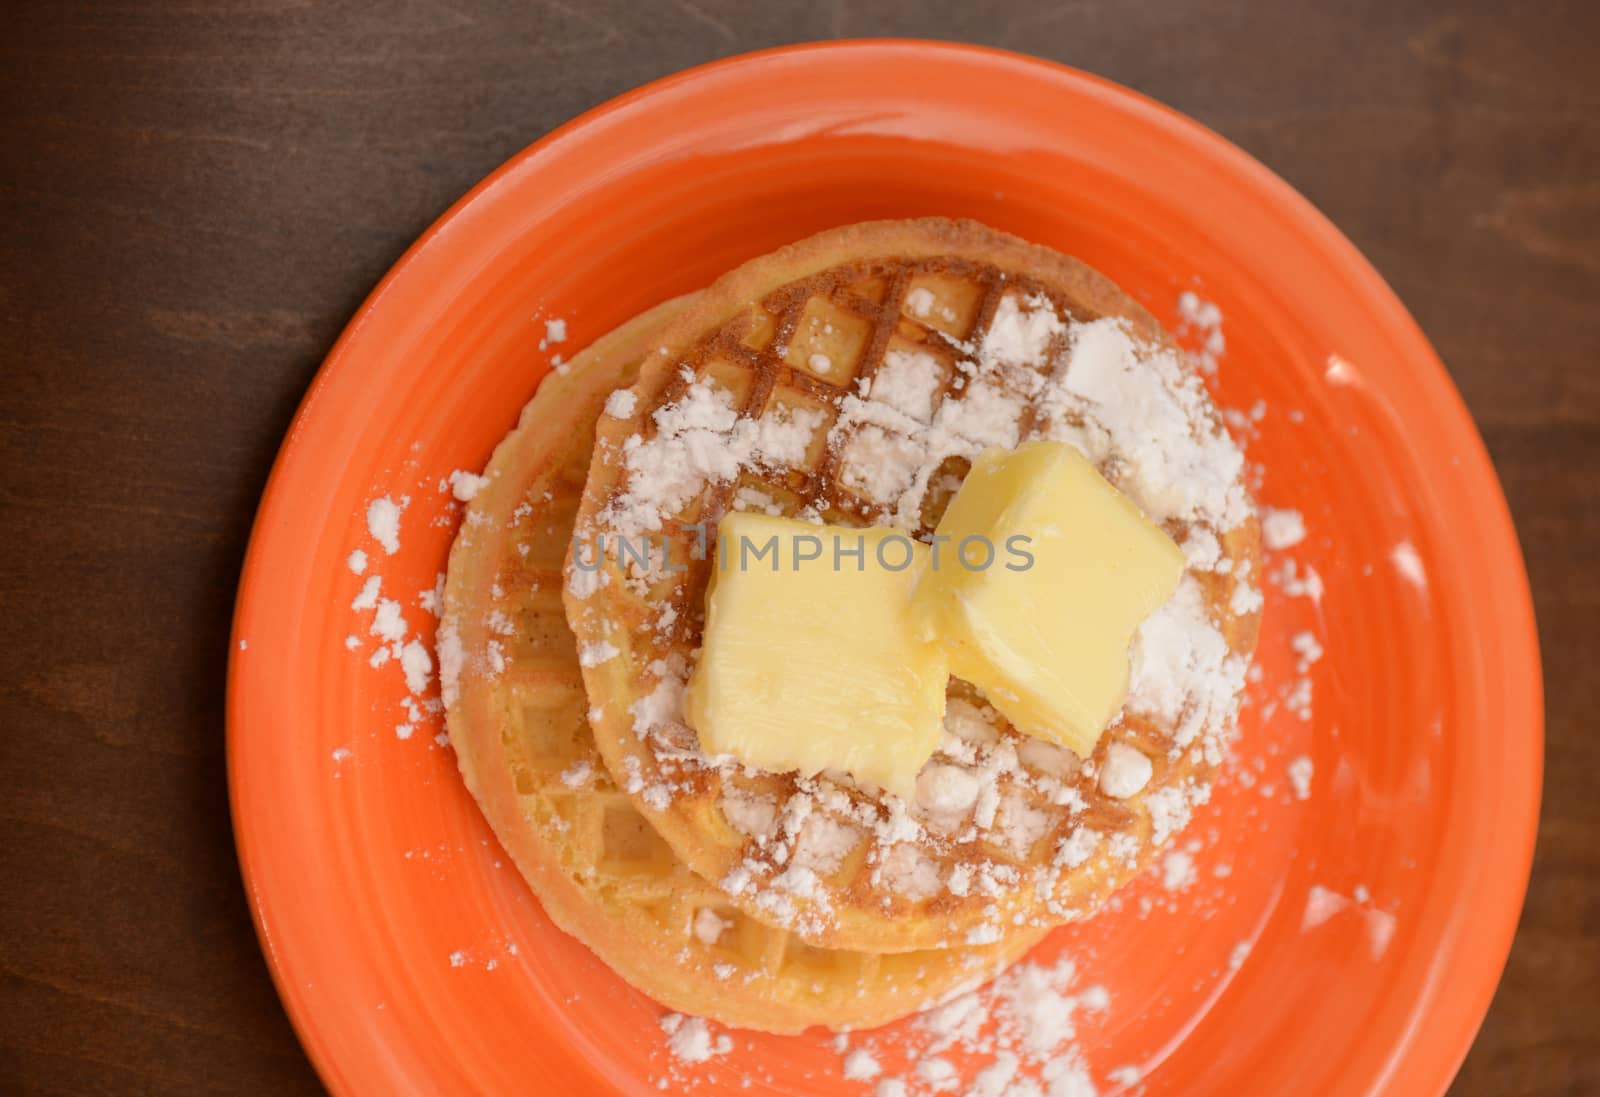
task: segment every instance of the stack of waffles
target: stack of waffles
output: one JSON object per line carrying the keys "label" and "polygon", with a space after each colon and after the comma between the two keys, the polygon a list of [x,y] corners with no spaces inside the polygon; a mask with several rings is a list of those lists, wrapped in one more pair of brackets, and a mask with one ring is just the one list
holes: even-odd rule
{"label": "stack of waffles", "polygon": [[[450,733],[468,787],[550,916],[640,989],[675,1010],[771,1032],[876,1026],[987,981],[1057,925],[1089,914],[1150,862],[1205,800],[1235,722],[1259,619],[1259,534],[1240,456],[1197,377],[1158,324],[1117,286],[1075,260],[972,223],[926,220],[849,225],[749,262],[698,294],[660,305],[599,340],[543,384],[491,461],[451,553],[439,647]],[[1183,548],[1188,565],[1176,593],[1134,637],[1128,700],[1088,758],[1018,732],[967,682],[950,680],[942,741],[906,799],[830,770],[807,778],[705,754],[683,714],[682,693],[699,651],[718,519],[740,509],[929,537],[976,454],[1036,438],[1071,442]],[[603,551],[624,538],[654,547],[643,555]]]}

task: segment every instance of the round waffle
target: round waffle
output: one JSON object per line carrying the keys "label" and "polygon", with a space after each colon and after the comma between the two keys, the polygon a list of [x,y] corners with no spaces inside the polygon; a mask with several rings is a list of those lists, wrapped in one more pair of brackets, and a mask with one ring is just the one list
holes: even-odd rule
{"label": "round waffle", "polygon": [[814,1025],[864,1027],[884,1023],[990,978],[1039,940],[1040,931],[1022,928],[989,947],[885,955],[814,948],[737,910],[716,888],[686,868],[612,781],[594,746],[574,639],[566,624],[560,597],[561,569],[593,444],[593,426],[609,393],[634,379],[646,340],[683,304],[680,299],[645,313],[575,357],[565,376],[549,376],[493,457],[450,554],[439,644],[449,732],[464,779],[502,843],[554,922],[592,949],[622,977],[670,1008],[736,1026],[789,1033]]}
{"label": "round waffle", "polygon": [[[1013,925],[1052,925],[1087,913],[1147,863],[1205,797],[1235,715],[1257,629],[1259,531],[1243,481],[1243,462],[1199,381],[1155,319],[1107,279],[1074,260],[970,222],[931,220],[861,224],[825,233],[751,262],[723,278],[663,330],[637,381],[604,415],[567,565],[566,612],[580,643],[596,741],[609,771],[678,856],[754,919],[792,930],[814,945],[887,951],[995,941]],[[1089,760],[1018,734],[968,686],[952,680],[942,748],[922,771],[913,803],[828,772],[813,777],[765,772],[704,755],[682,716],[681,689],[698,650],[717,519],[731,509],[753,509],[846,525],[886,524],[926,537],[978,451],[1038,436],[1071,441],[1185,548],[1190,565],[1174,599],[1148,621],[1133,644],[1131,697]],[[657,546],[649,561],[605,549],[606,538]]]}

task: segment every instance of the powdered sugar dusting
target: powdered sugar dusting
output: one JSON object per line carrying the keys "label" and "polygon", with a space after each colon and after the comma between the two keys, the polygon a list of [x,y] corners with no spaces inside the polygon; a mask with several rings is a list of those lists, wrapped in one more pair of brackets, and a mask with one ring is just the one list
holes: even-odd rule
{"label": "powdered sugar dusting", "polygon": [[1240,483],[1244,456],[1220,425],[1207,424],[1202,410],[1207,402],[1201,383],[1170,350],[1140,346],[1121,322],[1109,318],[1075,326],[1062,399],[1063,409],[1080,408],[1090,416],[1083,427],[1076,427],[1063,415],[1052,416],[1052,435],[1077,445],[1099,465],[1115,457],[1128,468],[1119,485],[1154,520],[1202,521],[1229,530],[1247,519],[1251,505]]}
{"label": "powdered sugar dusting", "polygon": [[1177,305],[1179,317],[1178,335],[1195,335],[1200,345],[1190,356],[1196,367],[1203,375],[1213,375],[1217,372],[1220,360],[1226,348],[1223,326],[1224,319],[1222,311],[1215,303],[1205,300],[1192,290],[1186,290],[1179,294]]}
{"label": "powdered sugar dusting", "polygon": [[[1154,518],[1187,529],[1185,550],[1195,571],[1220,571],[1229,562],[1218,535],[1248,520],[1254,511],[1242,486],[1243,455],[1213,415],[1202,384],[1174,349],[1137,341],[1123,320],[1068,321],[1043,297],[1006,290],[985,329],[950,362],[950,345],[889,346],[878,370],[841,399],[827,442],[837,455],[839,482],[887,512],[889,525],[919,529],[924,502],[946,460],[1020,442],[1025,422],[1079,448],[1104,468],[1115,463],[1117,484]],[[974,944],[997,940],[1023,887],[1035,888],[1049,907],[1059,880],[1093,856],[1110,856],[1137,865],[1143,843],[1074,826],[1069,817],[1087,805],[1075,765],[1031,751],[1025,765],[1013,743],[969,743],[953,731],[921,777],[912,806],[884,795],[887,817],[855,816],[849,798],[827,812],[867,837],[871,884],[917,902],[940,894],[994,897],[989,914],[963,928],[963,939]],[[785,468],[801,458],[821,422],[800,411],[743,418],[730,391],[682,366],[680,395],[651,414],[654,428],[621,442],[622,488],[599,516],[596,533],[629,535],[658,529],[710,483],[730,481],[754,463]],[[1134,637],[1128,710],[1172,730],[1172,757],[1194,748],[1205,763],[1216,765],[1236,719],[1248,661],[1232,655],[1194,574]],[[786,831],[728,871],[721,883],[779,923],[805,933],[830,925],[829,891],[786,861],[797,848]],[[1154,844],[1166,843],[1209,795],[1209,778],[1149,792],[1156,763],[1140,751],[1118,745],[1097,777],[1103,794],[1138,802],[1150,814]],[[683,674],[665,674],[628,710],[636,733],[676,767],[701,766],[733,772],[731,759],[709,759],[683,743],[681,704]],[[949,874],[923,852],[941,840],[975,841],[979,836],[1028,868],[992,859]],[[1262,596],[1242,570],[1231,578],[1237,614],[1254,612]],[[836,786],[825,774],[774,810],[816,801]],[[568,569],[569,594],[596,590],[606,572]],[[1037,841],[1065,818],[1052,856],[1035,857]],[[671,806],[671,782],[648,789],[652,808]],[[772,502],[748,491],[735,493],[735,506],[761,509]],[[960,390],[960,399],[938,399],[947,383]]]}
{"label": "powdered sugar dusting", "polygon": [[741,469],[756,464],[779,467],[797,465],[824,418],[821,409],[798,407],[776,410],[759,419],[740,418],[734,406],[732,394],[709,377],[692,382],[681,399],[657,410],[652,417],[657,431],[647,442],[635,434],[622,445],[622,460],[629,473],[626,489],[607,507],[603,527],[625,537],[661,528],[662,519],[677,512],[709,484],[732,479]]}
{"label": "powdered sugar dusting", "polygon": [[[988,987],[956,996],[916,1017],[909,1031],[894,1035],[869,1034],[853,1048],[844,1039],[835,1042],[844,1081],[861,1082],[874,1097],[914,1097],[948,1092],[969,1097],[1096,1097],[1098,1091],[1087,1056],[1078,1043],[1078,1029],[1084,1018],[1098,1018],[1109,1009],[1110,997],[1102,986],[1076,986],[1077,972],[1070,958],[1044,964],[1025,961],[1004,972]],[[904,1063],[904,1067],[888,1068],[889,1062]]]}

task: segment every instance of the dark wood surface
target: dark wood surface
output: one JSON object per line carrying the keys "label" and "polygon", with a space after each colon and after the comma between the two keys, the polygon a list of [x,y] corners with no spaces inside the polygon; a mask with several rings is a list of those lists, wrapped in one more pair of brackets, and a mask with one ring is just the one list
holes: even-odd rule
{"label": "dark wood surface", "polygon": [[1600,5],[1297,0],[1216,6],[1169,0],[1097,0],[979,5],[963,3],[510,2],[262,3],[9,3],[0,22],[0,768],[0,1092],[34,1094],[296,1094],[320,1089],[276,1000],[250,926],[232,847],[224,780],[223,678],[231,603],[253,510],[277,445],[320,360],[368,289],[433,218],[484,174],[549,128],[628,87],[699,61],[769,44],[840,35],[912,34],[992,43],[1057,58],[1129,84],[1202,120],[1262,159],[1320,206],[1384,272],[1441,352],[1488,441],[1520,529],[1540,618],[1548,696],[1548,771],[1539,851],[1519,935],[1496,1001],[1452,1094],[1566,1097],[1600,1093],[1600,677],[1594,667],[1600,584]]}

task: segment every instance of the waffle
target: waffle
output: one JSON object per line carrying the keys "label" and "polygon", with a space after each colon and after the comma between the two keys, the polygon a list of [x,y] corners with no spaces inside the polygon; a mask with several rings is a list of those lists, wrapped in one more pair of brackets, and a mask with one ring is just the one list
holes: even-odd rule
{"label": "waffle", "polygon": [[577,654],[560,602],[561,566],[592,448],[593,425],[609,392],[634,378],[643,343],[681,303],[673,301],[641,316],[578,356],[565,376],[549,376],[489,465],[488,482],[473,500],[450,556],[441,633],[449,732],[466,784],[549,916],[635,986],[671,1008],[747,1028],[789,1033],[814,1025],[862,1027],[884,1023],[987,979],[1035,943],[1041,933],[1024,928],[985,948],[885,955],[817,949],[747,916],[677,859],[608,776],[589,733]]}
{"label": "waffle", "polygon": [[[1232,727],[1258,625],[1259,528],[1243,480],[1243,461],[1199,381],[1155,319],[1107,279],[1076,261],[970,222],[931,220],[858,224],[807,239],[734,270],[663,330],[636,383],[604,415],[567,565],[566,612],[580,643],[596,741],[609,771],[675,853],[748,915],[823,947],[894,951],[993,941],[1013,925],[1048,926],[1083,916],[1144,867],[1206,797]],[[704,755],[682,717],[681,690],[698,649],[717,518],[731,509],[754,509],[847,525],[887,524],[926,537],[978,451],[1042,435],[1075,443],[1182,546],[1191,562],[1175,598],[1142,628],[1133,650],[1134,691],[1089,760],[1018,734],[968,685],[952,679],[942,748],[920,775],[918,801],[909,803],[838,774],[772,774]],[[660,546],[648,560],[601,548],[606,537]]]}

